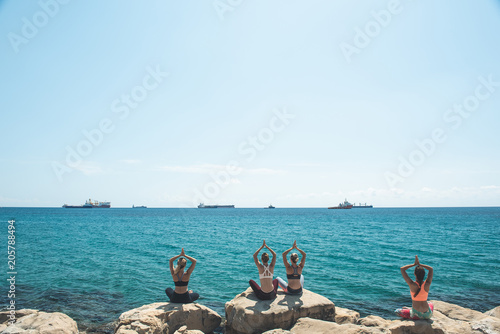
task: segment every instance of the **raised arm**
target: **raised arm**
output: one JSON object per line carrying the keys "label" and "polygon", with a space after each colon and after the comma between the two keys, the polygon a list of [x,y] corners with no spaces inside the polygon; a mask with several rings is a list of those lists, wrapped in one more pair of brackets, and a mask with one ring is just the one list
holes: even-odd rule
{"label": "raised arm", "polygon": [[401,272],[402,275],[407,284],[410,286],[413,282],[409,277],[407,273],[406,274],[406,270],[419,264],[417,255],[415,258],[415,263],[413,264],[406,265],[400,268]]}
{"label": "raised arm", "polygon": [[[270,251],[273,257],[271,261],[271,264],[270,265],[272,269],[275,265],[276,261],[276,257],[277,255],[275,251],[270,248],[270,247],[265,244],[265,247]],[[265,241],[263,242],[265,243]]]}
{"label": "raised arm", "polygon": [[196,259],[192,257],[185,254],[183,249],[183,256],[187,258],[190,262],[191,260],[191,264],[190,266],[186,272],[189,276],[192,273],[196,265],[197,261]]}
{"label": "raised arm", "polygon": [[419,265],[423,267],[423,268],[428,270],[428,273],[425,286],[426,288],[430,287],[431,283],[432,283],[433,275],[433,268],[430,266],[422,264]]}
{"label": "raised arm", "polygon": [[259,266],[260,264],[259,260],[258,259],[258,255],[260,251],[264,248],[265,244],[265,239],[261,247],[253,254],[253,258],[256,265]]}
{"label": "raised arm", "polygon": [[169,262],[169,266],[170,270],[172,276],[174,276],[174,269],[173,262],[180,257],[181,257],[181,255],[183,251],[182,250],[181,254],[178,255],[171,258],[170,258]]}
{"label": "raised arm", "polygon": [[288,249],[282,253],[283,261],[285,268],[287,268],[291,265],[288,262],[287,257],[289,253],[289,252],[293,250],[293,245],[292,247]]}
{"label": "raised arm", "polygon": [[296,243],[295,242],[295,247],[297,250],[301,255],[301,261],[299,265],[299,267],[302,267],[303,268],[305,264],[306,258],[306,253],[302,250],[297,247]]}
{"label": "raised arm", "polygon": [[400,268],[401,272],[402,275],[407,284],[410,285],[414,282],[411,280],[406,272],[406,270],[416,265],[414,264],[409,264],[411,265],[407,265]]}

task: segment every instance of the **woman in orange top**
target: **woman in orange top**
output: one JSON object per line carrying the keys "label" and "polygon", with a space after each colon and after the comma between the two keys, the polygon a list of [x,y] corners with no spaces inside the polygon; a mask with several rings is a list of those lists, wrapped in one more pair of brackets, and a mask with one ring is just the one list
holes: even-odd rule
{"label": "woman in orange top", "polygon": [[[402,317],[416,319],[430,319],[432,315],[433,309],[432,303],[428,303],[427,300],[430,287],[433,277],[433,268],[429,266],[421,264],[419,262],[418,256],[415,256],[415,260],[414,264],[407,265],[400,268],[403,277],[410,289],[412,300],[412,307],[408,312],[407,308],[396,310],[396,313]],[[406,270],[414,266],[416,266],[414,273],[416,280],[414,281],[410,278],[406,272]],[[424,281],[425,273],[426,268],[428,271],[427,279]]]}

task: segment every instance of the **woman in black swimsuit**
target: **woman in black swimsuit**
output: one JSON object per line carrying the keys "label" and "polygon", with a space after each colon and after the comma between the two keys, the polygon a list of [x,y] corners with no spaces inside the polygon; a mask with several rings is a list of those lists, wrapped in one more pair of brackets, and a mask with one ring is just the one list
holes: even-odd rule
{"label": "woman in black swimsuit", "polygon": [[[277,277],[279,285],[285,293],[290,294],[298,294],[302,293],[304,282],[304,278],[302,274],[306,258],[306,253],[297,247],[296,240],[291,248],[282,253],[283,258],[283,262],[286,269],[288,284],[281,278]],[[297,266],[298,258],[298,254],[294,253],[290,255],[291,264],[288,263],[287,258],[288,253],[295,248],[301,254],[302,258],[299,264]]]}
{"label": "woman in black swimsuit", "polygon": [[[199,298],[199,294],[195,293],[191,290],[188,291],[188,284],[190,276],[194,269],[196,265],[196,259],[185,254],[183,247],[180,254],[171,258],[169,262],[170,271],[175,285],[175,290],[169,287],[165,291],[171,302],[176,303],[189,303],[193,302]],[[184,270],[186,266],[187,262],[186,258],[191,261],[191,265],[186,272]],[[173,262],[179,258],[177,265],[174,270]],[[181,257],[184,256],[185,258]]]}

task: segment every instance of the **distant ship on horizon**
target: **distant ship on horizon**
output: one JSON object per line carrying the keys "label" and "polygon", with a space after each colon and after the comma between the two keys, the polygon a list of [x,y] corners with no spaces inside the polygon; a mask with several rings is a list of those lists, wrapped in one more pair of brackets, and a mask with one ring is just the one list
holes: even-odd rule
{"label": "distant ship on horizon", "polygon": [[133,205],[132,208],[146,208],[148,207],[143,205],[137,206]]}
{"label": "distant ship on horizon", "polygon": [[233,205],[204,205],[204,203],[200,203],[198,206],[198,208],[235,208],[235,206]]}
{"label": "distant ship on horizon", "polygon": [[328,209],[344,209],[363,208],[373,208],[373,205],[367,205],[365,202],[363,206],[363,204],[359,203],[359,205],[354,205],[347,201],[347,199],[345,199],[344,203],[339,203],[339,205],[334,207],[328,207]]}
{"label": "distant ship on horizon", "polygon": [[360,205],[356,205],[354,204],[352,208],[354,209],[355,208],[373,208],[373,205],[367,205],[365,202],[364,205],[361,203],[358,204]]}
{"label": "distant ship on horizon", "polygon": [[346,198],[344,202],[345,203],[339,203],[339,205],[334,207],[328,207],[328,209],[351,209],[353,206],[353,204],[349,203]]}
{"label": "distant ship on horizon", "polygon": [[66,208],[110,208],[110,202],[105,202],[93,201],[90,199],[89,199],[82,205],[69,205],[65,204],[61,207]]}
{"label": "distant ship on horizon", "polygon": [[265,208],[267,209],[275,209],[275,207],[271,204],[267,207]]}

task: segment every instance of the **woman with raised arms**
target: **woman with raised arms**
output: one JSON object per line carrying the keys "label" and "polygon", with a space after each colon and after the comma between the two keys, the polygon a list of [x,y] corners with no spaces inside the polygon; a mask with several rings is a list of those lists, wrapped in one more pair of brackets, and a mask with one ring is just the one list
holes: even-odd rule
{"label": "woman with raised arms", "polygon": [[[433,304],[427,302],[429,292],[433,277],[433,268],[427,265],[421,264],[419,262],[418,256],[415,256],[415,260],[414,264],[411,264],[401,267],[401,274],[408,285],[410,289],[412,301],[412,309],[406,308],[398,309],[394,312],[403,318],[420,319],[430,319],[433,313]],[[414,274],[416,279],[414,282],[406,272],[406,270],[415,266]],[[424,280],[426,274],[425,269],[429,270],[428,271],[427,279]]]}
{"label": "woman with raised arms", "polygon": [[[304,278],[302,274],[303,269],[305,264],[306,257],[306,253],[297,247],[296,241],[294,241],[293,246],[282,254],[283,258],[283,262],[286,269],[288,283],[283,280],[282,278],[278,277],[277,278],[279,285],[285,293],[290,294],[301,294],[303,288],[304,282]],[[288,253],[292,251],[294,248],[302,255],[301,260],[299,264],[297,264],[299,258],[297,253],[292,253],[290,257],[290,263],[288,263],[287,258]]]}
{"label": "woman with raised arms", "polygon": [[[188,291],[188,283],[191,275],[196,265],[196,259],[185,254],[183,247],[179,255],[172,257],[169,261],[169,265],[172,278],[175,286],[175,290],[169,287],[165,291],[171,302],[176,303],[191,303],[199,298],[199,294],[195,293],[191,290]],[[190,266],[186,271],[184,271],[187,264],[187,259],[192,262]],[[174,268],[173,262],[178,258],[177,264],[178,265]]]}
{"label": "woman with raised arms", "polygon": [[[264,239],[262,246],[253,254],[254,261],[258,269],[261,286],[258,285],[254,280],[250,280],[249,283],[251,287],[258,299],[265,300],[270,300],[275,298],[277,293],[278,282],[275,278],[273,281],[273,274],[276,261],[276,254],[266,243]],[[273,257],[269,265],[269,255],[265,252],[261,255],[262,265],[258,259],[258,254],[264,247],[268,249],[271,253]]]}

